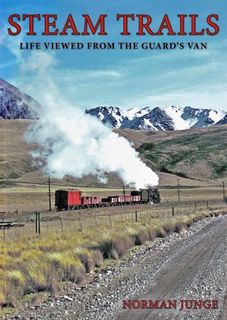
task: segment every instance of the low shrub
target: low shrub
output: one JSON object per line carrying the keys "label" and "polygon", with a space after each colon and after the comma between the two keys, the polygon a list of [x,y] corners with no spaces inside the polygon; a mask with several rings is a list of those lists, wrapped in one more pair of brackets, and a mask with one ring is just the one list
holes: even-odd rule
{"label": "low shrub", "polygon": [[95,267],[99,267],[97,268],[101,267],[101,266],[103,262],[103,258],[104,260],[102,252],[99,250],[94,250],[93,253],[93,255]]}
{"label": "low shrub", "polygon": [[156,237],[158,238],[162,238],[166,237],[166,233],[164,229],[161,227],[157,229],[156,230]]}
{"label": "low shrub", "polygon": [[183,223],[177,222],[179,223],[176,223],[174,232],[175,230],[176,233],[180,233],[181,232],[185,229],[186,225],[187,224]]}
{"label": "low shrub", "polygon": [[[58,289],[60,281],[71,281],[80,285],[84,285],[85,279],[85,273],[91,272],[102,265],[104,259],[108,258],[117,259],[122,257],[129,249],[135,245],[142,245],[148,240],[152,241],[158,238],[163,238],[168,234],[172,232],[181,232],[184,228],[189,227],[192,223],[200,220],[206,216],[212,215],[212,213],[207,211],[184,216],[171,217],[167,219],[159,218],[154,218],[150,221],[133,223],[129,222],[114,224],[112,228],[100,225],[94,228],[86,228],[83,233],[75,233],[73,229],[63,234],[56,234],[54,229],[46,235],[42,235],[38,238],[28,234],[22,234],[15,248],[15,240],[8,241],[6,246],[0,247],[0,306],[16,306],[22,296],[28,293],[35,293],[41,291],[49,291],[54,292]],[[219,212],[214,212],[214,216],[218,216]]]}
{"label": "low shrub", "polygon": [[54,270],[58,275],[59,280],[76,282],[78,277],[83,271],[83,266],[79,258],[80,257],[75,256],[71,251],[67,251],[62,253],[56,252],[49,254],[48,256],[50,264],[54,269]]}
{"label": "low shrub", "polygon": [[128,236],[122,237],[124,236],[121,236],[117,237],[112,238],[114,239],[106,240],[100,244],[100,249],[103,254],[104,258],[112,258],[117,259],[123,256],[128,249],[133,246],[135,242],[134,241],[132,237]]}
{"label": "low shrub", "polygon": [[135,237],[135,244],[137,245],[141,245],[145,243],[145,242],[149,240],[149,233],[143,230],[139,232]]}
{"label": "low shrub", "polygon": [[146,231],[148,232],[149,241],[150,240],[151,241],[155,240],[155,239],[157,236],[157,232],[156,231],[151,229],[151,230]]}
{"label": "low shrub", "polygon": [[77,248],[79,249],[75,249],[74,253],[78,256],[85,269],[85,272],[90,272],[94,270],[95,265],[95,261],[94,257],[93,252],[89,251],[88,249],[82,248]]}

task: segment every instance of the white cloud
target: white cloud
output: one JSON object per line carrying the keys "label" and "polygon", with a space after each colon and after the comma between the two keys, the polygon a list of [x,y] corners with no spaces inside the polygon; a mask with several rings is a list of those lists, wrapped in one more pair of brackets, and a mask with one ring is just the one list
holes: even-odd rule
{"label": "white cloud", "polygon": [[[149,95],[142,97],[138,97],[137,99],[129,100],[125,101],[125,105],[146,106],[144,105],[157,106],[167,106],[171,105],[182,106],[190,106],[204,108],[212,108],[227,111],[227,87],[225,91],[213,89],[205,91],[188,92],[184,91],[185,92],[180,92],[175,91],[171,93],[165,93],[161,95]],[[223,104],[223,101],[226,101],[226,104]]]}

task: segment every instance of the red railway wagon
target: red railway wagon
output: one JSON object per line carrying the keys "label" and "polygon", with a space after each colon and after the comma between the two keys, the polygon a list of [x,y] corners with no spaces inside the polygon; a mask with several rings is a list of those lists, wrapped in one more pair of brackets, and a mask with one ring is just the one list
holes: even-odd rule
{"label": "red railway wagon", "polygon": [[92,203],[94,206],[99,205],[101,205],[102,201],[101,197],[92,197]]}
{"label": "red railway wagon", "polygon": [[129,195],[121,195],[117,197],[118,199],[118,203],[121,204],[126,204],[131,202],[132,201],[132,197]]}
{"label": "red railway wagon", "polygon": [[117,196],[110,196],[106,199],[102,199],[103,202],[107,202],[111,205],[121,205],[133,203],[140,203],[141,201],[141,196],[137,195],[138,196],[124,195],[119,195]]}
{"label": "red railway wagon", "polygon": [[125,203],[131,203],[132,202],[132,198],[131,195],[126,195],[124,196],[125,200]]}
{"label": "red railway wagon", "polygon": [[139,195],[135,196],[131,196],[131,202],[136,203],[140,203],[141,201],[141,196]]}
{"label": "red railway wagon", "polygon": [[97,206],[101,204],[101,198],[99,197],[82,197],[81,200],[82,206],[86,207],[90,207]]}
{"label": "red railway wagon", "polygon": [[79,208],[81,205],[81,191],[77,190],[57,190],[55,193],[55,206],[56,206],[58,210],[68,210],[74,208]]}
{"label": "red railway wagon", "polygon": [[116,196],[111,196],[107,197],[107,199],[110,205],[117,205],[118,203],[118,197]]}

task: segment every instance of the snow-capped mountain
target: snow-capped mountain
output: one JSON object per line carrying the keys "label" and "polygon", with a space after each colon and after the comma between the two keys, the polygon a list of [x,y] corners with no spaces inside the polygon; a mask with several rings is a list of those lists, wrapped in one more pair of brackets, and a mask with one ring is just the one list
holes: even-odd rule
{"label": "snow-capped mountain", "polygon": [[35,118],[34,110],[38,107],[38,103],[33,99],[9,83],[4,80],[0,78],[0,119],[30,119]]}
{"label": "snow-capped mountain", "polygon": [[222,124],[227,124],[227,112],[218,110],[194,108],[189,106],[183,107],[170,106],[166,107],[146,107],[141,109],[133,108],[125,111],[117,107],[111,107],[104,106],[86,110],[87,113],[100,119],[103,123],[108,125],[113,128],[127,128],[137,130],[159,131],[170,130],[180,130],[192,128],[199,128]]}
{"label": "snow-capped mountain", "polygon": [[[133,108],[126,110],[121,109],[117,107],[107,106],[102,106],[86,110],[86,113],[96,117],[109,126],[113,128],[127,128],[137,130],[158,131],[187,129],[192,128],[201,128],[216,125],[227,124],[227,112],[210,109],[193,108],[189,106],[183,107],[170,106],[168,107],[155,107]],[[38,110],[40,106],[35,100],[17,88],[6,81],[0,78],[0,119],[32,119],[37,118],[34,110]]]}

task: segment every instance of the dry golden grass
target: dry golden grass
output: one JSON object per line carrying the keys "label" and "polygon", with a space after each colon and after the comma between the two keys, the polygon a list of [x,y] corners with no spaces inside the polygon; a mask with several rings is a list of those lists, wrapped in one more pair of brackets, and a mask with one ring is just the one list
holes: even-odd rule
{"label": "dry golden grass", "polygon": [[211,214],[206,211],[200,210],[193,213],[190,209],[187,215],[186,212],[176,211],[173,218],[170,210],[165,210],[165,214],[153,215],[153,212],[137,212],[137,222],[135,222],[135,212],[128,213],[120,215],[91,217],[86,219],[72,219],[65,217],[65,220],[45,221],[41,221],[41,235],[35,235],[33,222],[27,223],[24,228],[7,230],[1,240],[0,255],[0,306],[18,306],[21,300],[25,294],[46,291],[55,291],[61,281],[72,281],[79,284],[84,281],[86,272],[92,272],[98,267],[102,265],[103,258],[117,259],[123,256],[128,249],[135,245],[140,245],[149,240],[153,240],[157,237],[162,237],[171,232],[179,232],[183,229],[191,225],[193,221],[200,219]]}

